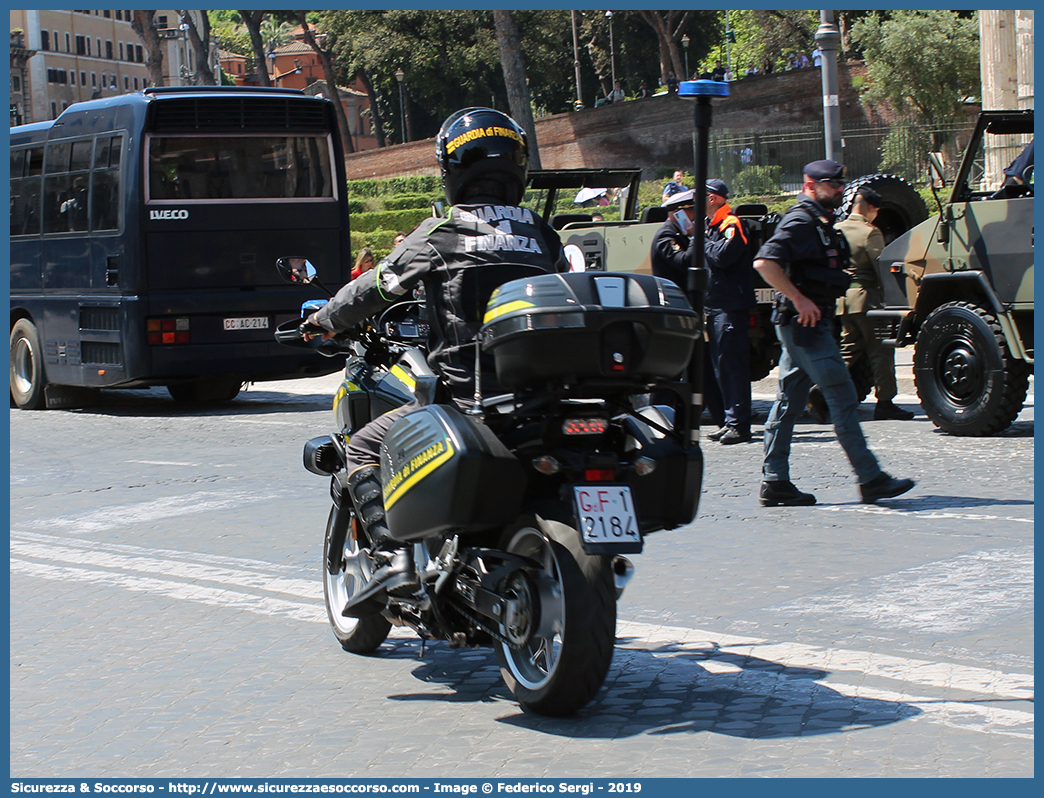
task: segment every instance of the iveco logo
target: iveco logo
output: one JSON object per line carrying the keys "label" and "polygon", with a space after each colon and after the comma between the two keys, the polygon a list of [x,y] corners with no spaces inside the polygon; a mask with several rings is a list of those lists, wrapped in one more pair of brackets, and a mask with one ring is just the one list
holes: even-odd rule
{"label": "iveco logo", "polygon": [[189,215],[188,210],[150,210],[150,219],[154,220],[161,219],[175,219],[180,220],[187,219]]}

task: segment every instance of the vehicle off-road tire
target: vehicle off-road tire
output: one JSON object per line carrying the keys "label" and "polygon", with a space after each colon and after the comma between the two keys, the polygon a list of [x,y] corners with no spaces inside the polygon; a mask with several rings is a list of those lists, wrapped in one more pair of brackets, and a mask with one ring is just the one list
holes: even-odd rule
{"label": "vehicle off-road tire", "polygon": [[928,218],[929,214],[924,201],[912,185],[898,175],[884,174],[870,174],[855,179],[846,186],[838,218],[846,218],[851,212],[856,194],[861,187],[869,187],[881,195],[883,203],[873,224],[882,231],[886,245],[913,227]]}
{"label": "vehicle off-road tire", "polygon": [[168,391],[176,403],[211,403],[231,401],[239,394],[243,384],[242,380],[236,378],[215,377],[211,378],[201,378],[192,382],[172,384],[167,386]]}
{"label": "vehicle off-road tire", "polygon": [[[324,596],[327,614],[333,633],[343,649],[352,653],[365,654],[375,650],[386,640],[392,625],[380,614],[358,618],[346,617],[340,614],[350,598],[360,592],[366,583],[366,579],[346,572],[345,562],[359,554],[359,541],[351,532],[350,515],[346,513],[342,520],[347,521],[344,528],[339,527],[337,507],[331,509],[325,535],[323,559],[323,574]],[[337,550],[333,555],[334,568],[330,567],[332,546]],[[367,560],[363,557],[361,564],[363,568],[367,567]],[[346,494],[343,501],[349,501]]]}
{"label": "vehicle off-road tire", "polygon": [[533,623],[540,625],[519,648],[498,641],[495,649],[502,676],[512,694],[525,708],[544,715],[565,716],[573,714],[591,700],[602,686],[613,656],[616,619],[616,593],[610,556],[585,554],[576,531],[562,523],[525,518],[508,529],[501,542],[504,550],[531,558],[543,564],[546,577],[553,583],[549,599],[541,603]]}
{"label": "vehicle off-road tire", "polygon": [[1011,355],[997,318],[986,310],[968,302],[951,302],[934,309],[925,319],[918,334],[914,354],[914,380],[923,409],[936,426],[948,433],[960,436],[983,436],[995,434],[1010,426],[1021,410],[1027,394],[1029,369],[1025,362]]}
{"label": "vehicle off-road tire", "polygon": [[46,408],[45,389],[47,383],[44,371],[43,353],[38,331],[34,324],[27,319],[19,319],[12,327],[10,337],[10,391],[13,404],[19,408],[34,410]]}

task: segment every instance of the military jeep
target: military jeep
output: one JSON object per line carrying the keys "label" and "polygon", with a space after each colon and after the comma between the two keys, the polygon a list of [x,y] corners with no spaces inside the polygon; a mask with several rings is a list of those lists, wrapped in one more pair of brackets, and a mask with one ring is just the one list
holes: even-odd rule
{"label": "military jeep", "polygon": [[[940,212],[905,233],[883,249],[878,264],[887,307],[867,313],[875,320],[878,337],[896,346],[914,345],[914,380],[923,409],[936,426],[949,434],[969,436],[993,435],[1009,427],[1023,408],[1033,367],[1033,276],[1034,218],[1032,166],[1021,177],[1023,185],[1000,187],[1003,167],[1012,162],[1033,136],[1033,110],[1027,111],[985,111],[979,118],[945,201],[935,196]],[[933,184],[946,188],[941,160],[932,158]]]}

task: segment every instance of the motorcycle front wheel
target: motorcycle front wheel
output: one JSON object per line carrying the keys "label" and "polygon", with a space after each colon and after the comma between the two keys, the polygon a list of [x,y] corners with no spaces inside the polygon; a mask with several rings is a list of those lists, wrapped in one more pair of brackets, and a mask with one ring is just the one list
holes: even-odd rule
{"label": "motorcycle front wheel", "polygon": [[[613,656],[616,618],[616,596],[610,558],[604,555],[592,556],[584,552],[576,531],[559,522],[544,522],[542,530],[535,519],[527,519],[506,531],[502,544],[503,549],[535,560],[543,565],[542,579],[550,583],[550,589],[540,590],[520,583],[507,589],[519,603],[539,601],[539,607],[522,606],[518,616],[533,618],[532,631],[522,644],[498,642],[495,649],[502,676],[512,695],[525,707],[543,715],[564,716],[573,714],[590,701],[602,686]],[[536,599],[538,592],[544,600]]]}
{"label": "motorcycle front wheel", "polygon": [[[334,634],[341,646],[347,651],[359,654],[372,652],[382,644],[390,632],[391,624],[380,614],[361,618],[345,617],[341,613],[347,602],[365,586],[372,574],[369,558],[360,549],[358,538],[353,534],[350,513],[343,513],[339,520],[338,507],[332,507],[325,534],[323,560],[324,593],[327,615]],[[331,548],[335,557],[331,566]]]}

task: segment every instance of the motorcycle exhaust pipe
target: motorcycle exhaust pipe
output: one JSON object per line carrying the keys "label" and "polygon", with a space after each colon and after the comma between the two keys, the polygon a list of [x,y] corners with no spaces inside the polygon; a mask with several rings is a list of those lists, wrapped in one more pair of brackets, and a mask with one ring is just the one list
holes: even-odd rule
{"label": "motorcycle exhaust pipe", "polygon": [[625,588],[633,576],[635,570],[631,561],[625,557],[617,555],[613,557],[612,566],[616,594],[616,598],[620,599],[623,594]]}

